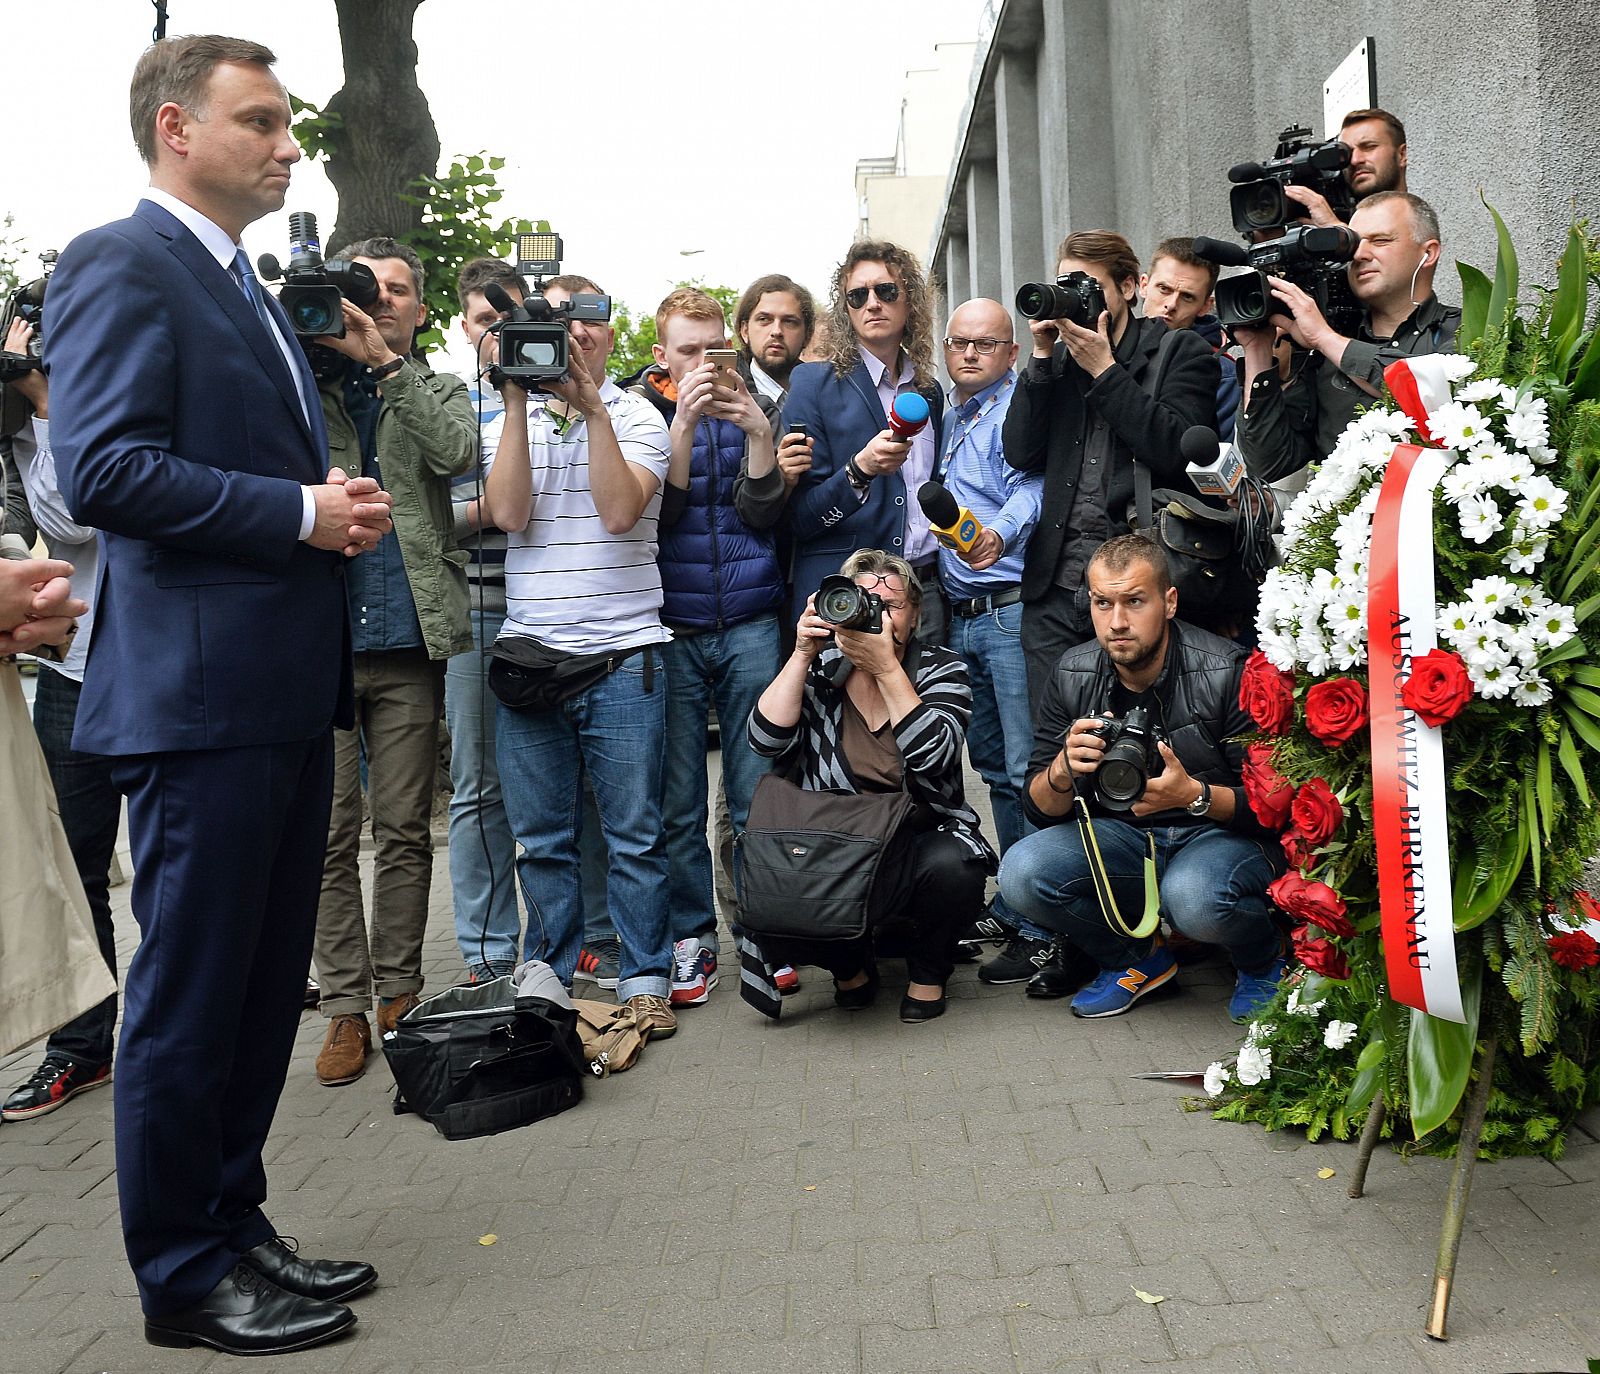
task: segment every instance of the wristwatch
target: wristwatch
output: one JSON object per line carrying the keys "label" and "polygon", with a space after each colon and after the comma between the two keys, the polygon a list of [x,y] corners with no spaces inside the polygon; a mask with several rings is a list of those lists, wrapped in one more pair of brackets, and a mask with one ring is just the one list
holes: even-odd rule
{"label": "wristwatch", "polygon": [[1197,817],[1204,817],[1210,809],[1212,794],[1209,783],[1201,780],[1201,792],[1194,802],[1190,803],[1185,809],[1190,814]]}
{"label": "wristwatch", "polygon": [[856,463],[853,455],[846,461],[845,470],[847,480],[857,491],[864,494],[870,489],[871,475],[861,470]]}
{"label": "wristwatch", "polygon": [[383,380],[395,374],[404,366],[405,360],[403,356],[398,355],[378,367],[371,369],[371,375],[374,380]]}

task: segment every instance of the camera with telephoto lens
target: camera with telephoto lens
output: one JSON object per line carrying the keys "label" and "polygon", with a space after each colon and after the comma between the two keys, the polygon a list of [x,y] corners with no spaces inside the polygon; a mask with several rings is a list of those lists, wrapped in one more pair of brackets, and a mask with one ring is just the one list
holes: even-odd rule
{"label": "camera with telephoto lens", "polygon": [[1096,797],[1105,810],[1118,812],[1127,811],[1143,797],[1149,778],[1159,775],[1166,766],[1157,746],[1165,741],[1164,733],[1151,721],[1148,709],[1136,705],[1120,720],[1108,714],[1099,714],[1094,732],[1106,742],[1106,747],[1092,776]]}
{"label": "camera with telephoto lens", "polygon": [[1277,229],[1304,215],[1304,209],[1285,194],[1285,187],[1298,184],[1320,193],[1338,218],[1347,221],[1357,202],[1343,175],[1351,160],[1350,148],[1335,137],[1316,144],[1310,143],[1310,129],[1295,125],[1281,132],[1274,156],[1262,163],[1246,162],[1231,167],[1227,177],[1234,185],[1229,197],[1234,229],[1246,236]]}
{"label": "camera with telephoto lens", "polygon": [[286,271],[272,255],[263,255],[258,261],[259,276],[265,280],[284,279],[277,295],[296,335],[304,339],[344,336],[346,332],[341,304],[341,297],[367,312],[378,300],[379,290],[375,276],[367,265],[345,261],[324,261],[316,218],[311,212],[294,212],[289,215],[291,254]]}
{"label": "camera with telephoto lens", "polygon": [[497,361],[488,374],[490,383],[497,388],[507,379],[531,390],[539,389],[541,383],[565,378],[570,366],[569,321],[609,322],[613,305],[610,296],[581,292],[556,305],[543,298],[544,278],[559,274],[564,247],[560,235],[547,231],[518,234],[517,275],[533,282],[519,305],[496,282],[486,285],[484,295],[489,304],[509,317],[490,328],[499,335]]}
{"label": "camera with telephoto lens", "polygon": [[859,586],[852,578],[839,574],[823,577],[815,599],[816,615],[838,629],[845,629],[871,633],[882,633],[885,604],[880,596]]}
{"label": "camera with telephoto lens", "polygon": [[0,320],[0,350],[4,349],[5,341],[15,320],[21,319],[35,330],[23,353],[0,352],[0,383],[18,380],[28,372],[40,369],[43,346],[42,310],[49,278],[59,254],[52,249],[40,253],[42,272],[38,278],[18,286],[7,299],[4,313]]}
{"label": "camera with telephoto lens", "polygon": [[1076,271],[1056,277],[1055,284],[1039,283],[1024,284],[1017,292],[1016,305],[1019,312],[1031,320],[1052,320],[1065,319],[1086,329],[1096,330],[1100,316],[1106,309],[1105,297],[1100,282],[1088,273]]}

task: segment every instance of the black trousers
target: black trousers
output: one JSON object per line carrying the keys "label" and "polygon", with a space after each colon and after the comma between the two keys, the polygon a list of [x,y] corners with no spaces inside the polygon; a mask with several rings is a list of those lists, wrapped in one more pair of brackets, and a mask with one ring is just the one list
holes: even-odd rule
{"label": "black trousers", "polygon": [[1045,594],[1024,604],[1021,637],[1027,664],[1029,700],[1036,719],[1053,671],[1065,651],[1095,637],[1085,586],[1072,589],[1052,585]]}
{"label": "black trousers", "polygon": [[849,979],[869,966],[877,953],[905,958],[910,981],[943,987],[954,971],[956,947],[962,934],[982,910],[986,880],[984,864],[973,859],[964,843],[937,829],[917,836],[909,897],[903,909],[888,915],[883,926],[857,941],[816,941],[763,938],[760,946],[770,964],[818,965],[838,979]]}

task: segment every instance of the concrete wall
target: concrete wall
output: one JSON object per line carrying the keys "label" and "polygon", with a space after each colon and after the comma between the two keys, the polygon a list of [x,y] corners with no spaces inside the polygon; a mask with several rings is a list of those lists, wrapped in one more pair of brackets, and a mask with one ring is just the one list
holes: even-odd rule
{"label": "concrete wall", "polygon": [[[1322,133],[1322,82],[1364,35],[1376,38],[1378,101],[1408,125],[1411,189],[1434,203],[1444,227],[1445,254],[1493,269],[1493,225],[1478,198],[1480,186],[1514,230],[1527,281],[1549,281],[1572,209],[1600,218],[1600,0],[1349,0],[1333,7],[1322,0],[1006,0],[989,43],[976,56],[983,72],[967,109],[930,250],[934,264],[965,263],[967,280],[947,284],[948,299],[958,301],[978,285],[999,287],[1008,303],[1018,284],[1054,270],[1054,247],[1068,230],[1111,227],[1128,234],[1142,258],[1168,234],[1201,233],[1230,238],[1227,167],[1271,155],[1278,131],[1295,122]],[[1439,276],[1441,297],[1460,299],[1455,272]],[[952,253],[949,235],[966,235],[963,250]],[[987,193],[1009,204],[981,204]],[[1026,262],[1029,237],[1038,253]]]}

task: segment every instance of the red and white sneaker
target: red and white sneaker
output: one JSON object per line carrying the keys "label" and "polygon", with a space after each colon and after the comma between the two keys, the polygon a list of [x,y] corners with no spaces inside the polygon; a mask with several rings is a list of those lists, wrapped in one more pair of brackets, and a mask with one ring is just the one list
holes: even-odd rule
{"label": "red and white sneaker", "polygon": [[705,946],[698,937],[690,937],[674,943],[673,954],[673,972],[670,1000],[672,1006],[688,1006],[705,1004],[718,980],[717,952]]}
{"label": "red and white sneaker", "polygon": [[796,969],[789,965],[784,965],[776,970],[774,977],[776,986],[781,996],[787,996],[799,991],[801,986],[799,976]]}

